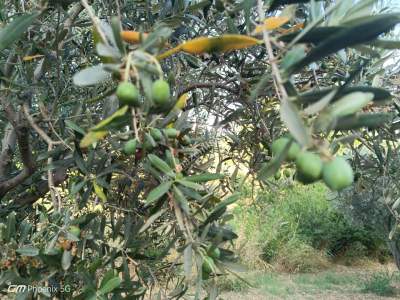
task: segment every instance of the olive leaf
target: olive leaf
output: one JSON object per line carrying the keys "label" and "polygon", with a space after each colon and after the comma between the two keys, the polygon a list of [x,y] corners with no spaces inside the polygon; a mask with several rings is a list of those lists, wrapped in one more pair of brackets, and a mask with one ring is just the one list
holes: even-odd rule
{"label": "olive leaf", "polygon": [[292,74],[311,63],[347,47],[356,45],[371,41],[377,38],[381,34],[391,30],[396,24],[400,22],[400,14],[381,14],[375,16],[359,18],[351,21],[340,31],[330,36],[323,41],[316,47],[311,50],[306,57],[291,67],[288,73]]}
{"label": "olive leaf", "polygon": [[371,129],[377,128],[389,123],[390,123],[393,118],[393,114],[389,113],[359,113],[359,114],[348,116],[343,117],[338,119],[334,129],[339,130],[351,130],[360,128],[365,127]]}
{"label": "olive leaf", "polygon": [[[308,3],[310,0],[272,0],[268,11],[270,12],[274,10],[280,6],[290,4],[304,3]],[[324,1],[322,0],[315,0],[318,1]]]}
{"label": "olive leaf", "polygon": [[109,72],[105,71],[102,64],[100,64],[85,69],[80,71],[73,76],[73,83],[78,86],[82,86],[80,87],[95,85],[102,82],[109,80],[111,76]]}
{"label": "olive leaf", "polygon": [[219,52],[221,53],[228,52],[233,50],[237,50],[250,47],[261,43],[261,41],[255,38],[246,35],[232,34],[228,34],[215,37],[199,37],[192,40],[187,41],[159,55],[157,58],[161,60],[172,55],[181,51],[186,52],[192,54],[199,54]]}
{"label": "olive leaf", "polygon": [[301,145],[306,146],[310,144],[310,134],[308,129],[305,125],[303,121],[300,116],[300,114],[294,104],[288,101],[283,101],[281,105],[280,112],[282,121],[285,123],[290,132],[293,136]]}
{"label": "olive leaf", "polygon": [[20,38],[20,37],[36,19],[40,14],[39,12],[34,12],[36,13],[22,15],[14,18],[13,20],[4,27],[0,29],[0,51],[7,48]]}

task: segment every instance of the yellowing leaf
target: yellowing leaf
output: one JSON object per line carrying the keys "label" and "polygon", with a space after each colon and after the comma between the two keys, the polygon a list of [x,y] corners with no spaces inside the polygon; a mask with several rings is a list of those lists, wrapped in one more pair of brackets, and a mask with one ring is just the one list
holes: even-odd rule
{"label": "yellowing leaf", "polygon": [[82,148],[86,148],[98,141],[103,139],[107,134],[109,132],[105,131],[89,131],[80,142],[80,147]]}
{"label": "yellowing leaf", "polygon": [[35,59],[38,58],[44,57],[44,55],[36,54],[38,55],[34,55],[28,56],[23,57],[23,61],[30,61]]}
{"label": "yellowing leaf", "polygon": [[232,34],[228,34],[217,37],[200,37],[186,42],[181,45],[181,50],[193,54],[197,54],[217,52],[229,52],[229,51],[241,49],[253,46],[259,43],[259,40],[249,36]]}
{"label": "yellowing leaf", "polygon": [[114,113],[109,117],[102,121],[98,124],[90,129],[90,131],[86,134],[82,140],[81,139],[80,146],[81,148],[85,148],[100,140],[101,140],[106,136],[108,132],[105,128],[110,125],[114,122],[118,122],[120,119],[124,117],[127,112],[129,108],[127,105],[125,105]]}
{"label": "yellowing leaf", "polygon": [[147,38],[148,34],[135,31],[121,31],[121,38],[126,42],[132,44],[136,44],[141,42],[142,40]]}
{"label": "yellowing leaf", "polygon": [[250,47],[262,43],[262,41],[252,37],[244,35],[234,34],[229,34],[216,37],[199,37],[192,40],[187,41],[182,44],[163,53],[156,58],[163,59],[176,53],[182,51],[192,54],[198,54],[219,52],[221,53]]}
{"label": "yellowing leaf", "polygon": [[182,110],[186,105],[187,103],[187,99],[188,101],[189,97],[188,93],[185,93],[181,95],[178,99],[174,106],[174,109]]}
{"label": "yellowing leaf", "polygon": [[91,127],[91,131],[96,131],[101,130],[108,125],[109,125],[114,121],[119,118],[124,116],[127,112],[129,107],[127,106],[129,105],[126,105],[124,106],[115,112],[110,116],[104,120],[102,121],[92,128]]}
{"label": "yellowing leaf", "polygon": [[264,20],[264,24],[263,25],[259,25],[256,27],[254,32],[256,33],[260,33],[264,30],[273,30],[278,28],[287,23],[290,19],[287,17],[279,16],[275,16],[277,17],[270,17]]}
{"label": "yellowing leaf", "polygon": [[107,198],[104,192],[102,187],[98,185],[96,181],[94,181],[93,184],[94,190],[97,196],[104,202],[108,199]]}

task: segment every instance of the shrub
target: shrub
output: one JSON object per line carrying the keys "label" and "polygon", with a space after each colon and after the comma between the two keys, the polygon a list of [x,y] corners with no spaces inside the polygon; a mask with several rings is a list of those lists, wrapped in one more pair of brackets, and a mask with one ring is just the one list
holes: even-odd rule
{"label": "shrub", "polygon": [[362,159],[353,161],[359,170],[355,185],[334,196],[333,201],[336,207],[356,226],[364,228],[386,242],[398,268],[400,268],[400,236],[397,225],[399,221],[398,217],[400,210],[399,202],[400,192],[398,181],[400,174],[400,148],[392,149],[385,151],[379,147],[375,147],[375,153],[370,151],[366,154],[358,154]]}
{"label": "shrub", "polygon": [[[375,232],[352,224],[335,208],[331,204],[326,198],[327,189],[321,184],[304,186],[295,185],[282,189],[278,195],[260,190],[257,196],[257,205],[249,206],[239,206],[235,208],[236,221],[235,225],[240,233],[239,246],[241,257],[245,256],[245,263],[252,266],[260,265],[260,258],[268,263],[278,263],[283,270],[290,271],[308,271],[326,266],[328,257],[347,257],[348,264],[363,256],[375,256],[382,253],[382,249],[385,245]],[[357,254],[353,251],[362,249]]]}
{"label": "shrub", "polygon": [[293,273],[304,272],[311,272],[326,268],[329,264],[326,254],[324,251],[317,250],[305,242],[297,238],[293,238],[283,245],[278,249],[277,254],[275,258],[275,262],[279,269],[281,271]]}

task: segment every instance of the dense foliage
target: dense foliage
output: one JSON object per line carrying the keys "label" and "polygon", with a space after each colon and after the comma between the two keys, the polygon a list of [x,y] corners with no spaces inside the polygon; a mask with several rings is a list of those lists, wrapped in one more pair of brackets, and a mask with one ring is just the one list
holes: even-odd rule
{"label": "dense foliage", "polygon": [[[308,272],[327,267],[330,262],[339,261],[346,263],[358,263],[364,259],[369,258],[377,259],[384,261],[389,258],[382,232],[377,232],[372,224],[354,224],[340,211],[332,206],[330,202],[326,197],[327,189],[321,184],[305,186],[295,184],[291,178],[282,178],[278,180],[282,188],[278,193],[262,191],[257,196],[255,202],[242,203],[234,209],[235,218],[233,222],[235,229],[241,233],[239,241],[235,244],[240,254],[241,259],[247,264],[255,267],[263,264],[291,272]],[[342,202],[343,207],[347,206]],[[250,196],[247,191],[246,196]]]}
{"label": "dense foliage", "polygon": [[[42,291],[24,289],[19,297],[58,297],[84,299],[137,299],[146,296],[173,299],[189,292],[197,299],[204,296],[214,300],[218,293],[216,282],[220,276],[241,268],[230,245],[237,236],[227,224],[232,217],[226,208],[239,199],[244,182],[248,180],[264,188],[275,186],[270,177],[281,168],[296,168],[296,180],[306,183],[322,180],[333,190],[339,191],[353,183],[353,170],[341,154],[361,142],[370,146],[376,139],[376,128],[384,128],[393,133],[385,138],[393,143],[397,141],[391,91],[378,86],[386,76],[383,64],[390,64],[390,53],[399,46],[398,41],[381,38],[400,22],[399,14],[385,11],[381,1],[253,1],[83,1],[3,1],[0,5],[0,133],[2,137],[0,164],[0,292],[6,294],[10,285],[50,287]],[[311,170],[307,167],[310,155],[319,163]],[[273,142],[283,138],[286,142],[274,152]],[[246,170],[246,176],[240,177],[241,170]]]}

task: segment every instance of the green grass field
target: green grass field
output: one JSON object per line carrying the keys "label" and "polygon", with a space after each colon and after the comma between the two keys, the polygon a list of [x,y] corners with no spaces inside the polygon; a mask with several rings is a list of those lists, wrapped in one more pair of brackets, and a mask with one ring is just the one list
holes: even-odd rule
{"label": "green grass field", "polygon": [[232,277],[220,283],[220,288],[223,292],[220,299],[242,299],[246,300],[271,299],[375,299],[399,299],[400,295],[400,274],[396,269],[394,265],[386,265],[370,264],[362,267],[356,267],[334,266],[325,271],[310,273],[295,274],[272,272],[258,272],[242,274],[245,280],[249,282],[252,286],[250,286],[237,278]]}

